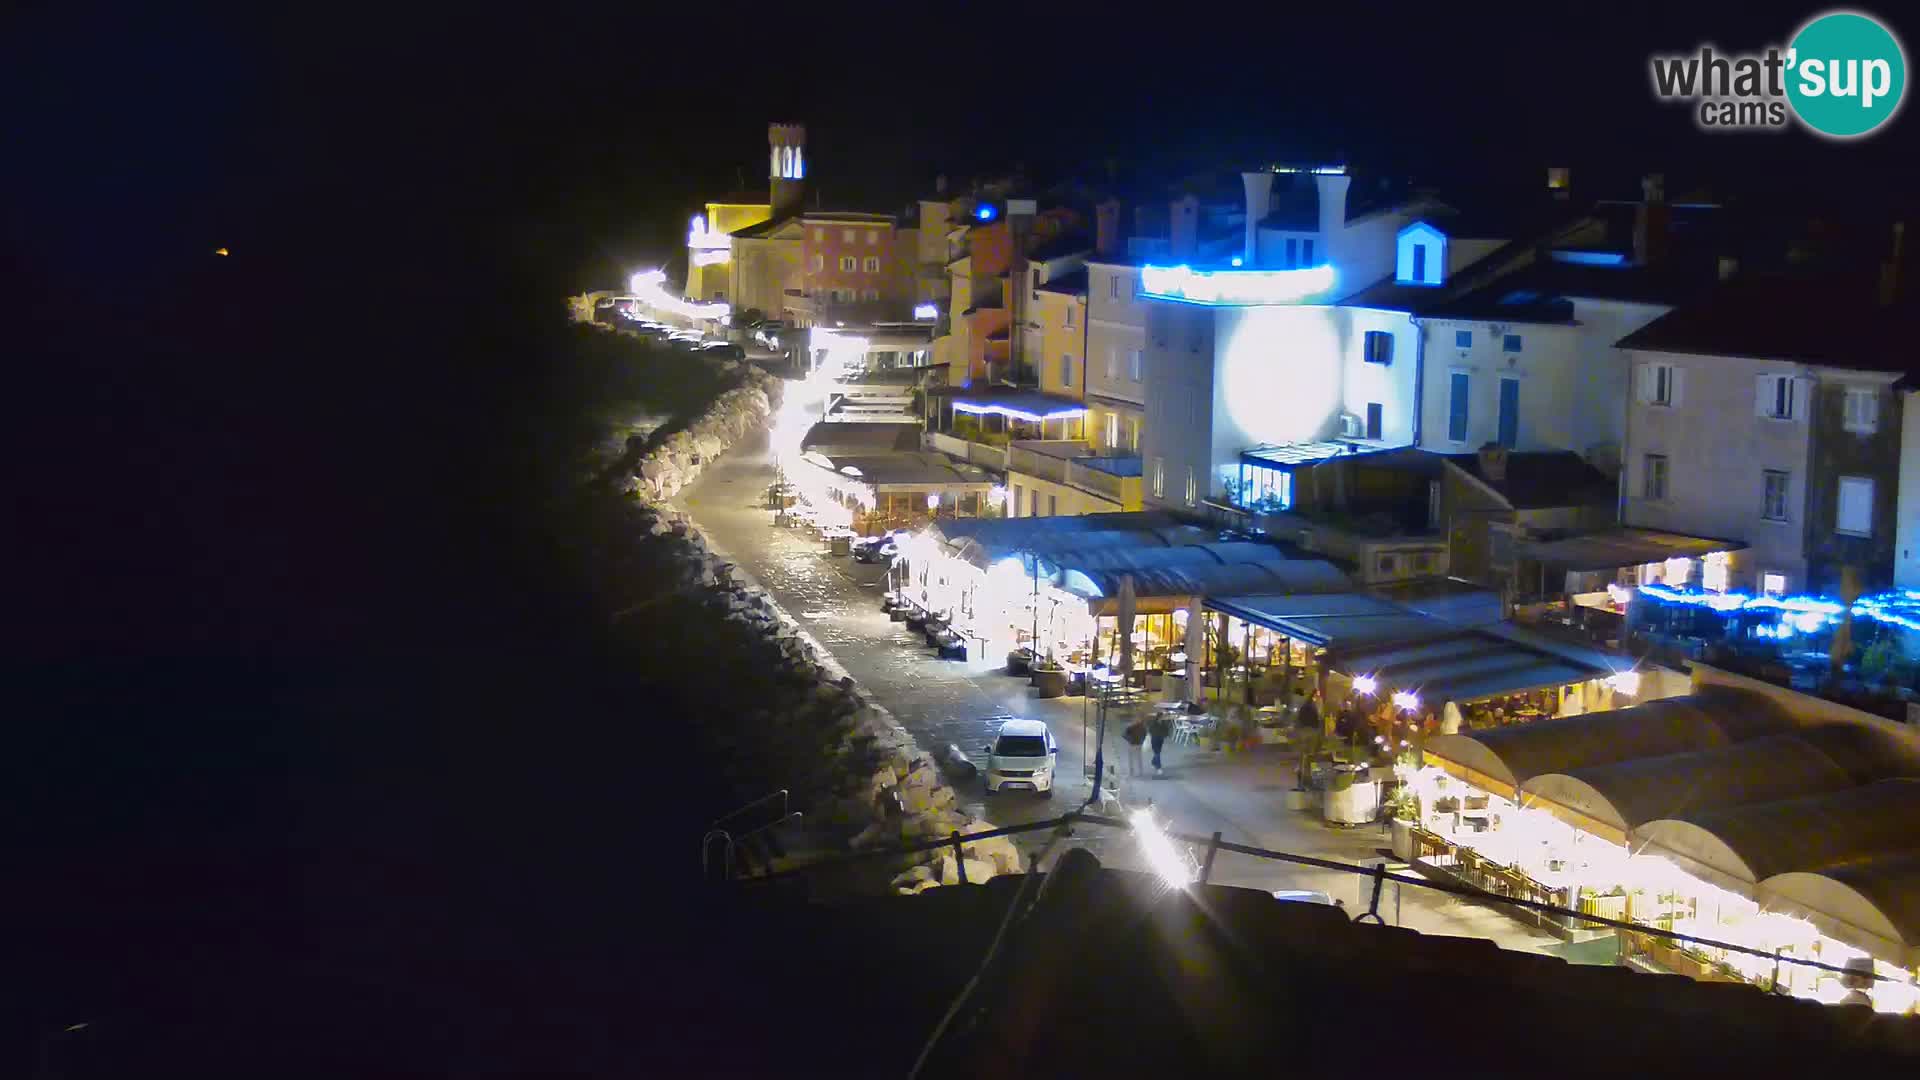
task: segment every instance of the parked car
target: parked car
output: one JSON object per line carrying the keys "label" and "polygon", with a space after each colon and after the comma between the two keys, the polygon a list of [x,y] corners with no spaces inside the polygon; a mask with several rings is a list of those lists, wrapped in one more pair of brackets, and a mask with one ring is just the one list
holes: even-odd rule
{"label": "parked car", "polygon": [[897,554],[898,546],[892,534],[883,534],[877,536],[863,537],[854,543],[852,553],[856,561],[869,563],[890,561]]}
{"label": "parked car", "polygon": [[1000,724],[994,740],[982,749],[987,762],[983,773],[985,790],[988,795],[1011,788],[1026,788],[1050,799],[1055,783],[1059,748],[1046,724],[1036,720],[1009,718]]}

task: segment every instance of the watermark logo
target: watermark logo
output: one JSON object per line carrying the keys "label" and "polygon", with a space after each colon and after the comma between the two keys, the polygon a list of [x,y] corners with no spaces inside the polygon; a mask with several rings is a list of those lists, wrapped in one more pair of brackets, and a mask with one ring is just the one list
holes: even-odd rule
{"label": "watermark logo", "polygon": [[1905,94],[1905,63],[1902,45],[1889,28],[1873,16],[1851,11],[1832,11],[1804,23],[1785,47],[1774,45],[1756,53],[1728,54],[1706,45],[1691,54],[1650,57],[1650,74],[1655,95],[1663,100],[1688,102],[1697,124],[1703,130],[1780,130],[1795,122],[1817,135],[1841,140],[1865,136],[1883,127],[1899,110]]}

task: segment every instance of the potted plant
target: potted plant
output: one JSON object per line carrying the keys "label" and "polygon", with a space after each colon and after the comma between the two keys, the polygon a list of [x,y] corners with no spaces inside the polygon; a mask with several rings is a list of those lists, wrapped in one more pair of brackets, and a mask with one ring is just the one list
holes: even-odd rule
{"label": "potted plant", "polygon": [[1389,797],[1386,806],[1391,834],[1391,849],[1395,857],[1410,864],[1414,858],[1412,831],[1418,814],[1418,799],[1409,786],[1401,783]]}
{"label": "potted plant", "polygon": [[1054,698],[1064,696],[1067,688],[1067,676],[1064,667],[1050,658],[1041,660],[1031,665],[1031,683],[1040,698]]}

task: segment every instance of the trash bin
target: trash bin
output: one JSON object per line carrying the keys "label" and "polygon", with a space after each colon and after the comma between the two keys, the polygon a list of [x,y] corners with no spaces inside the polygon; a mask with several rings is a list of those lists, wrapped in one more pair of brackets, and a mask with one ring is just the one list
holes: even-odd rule
{"label": "trash bin", "polygon": [[834,535],[830,541],[830,553],[835,556],[849,556],[851,548],[851,537],[844,535]]}

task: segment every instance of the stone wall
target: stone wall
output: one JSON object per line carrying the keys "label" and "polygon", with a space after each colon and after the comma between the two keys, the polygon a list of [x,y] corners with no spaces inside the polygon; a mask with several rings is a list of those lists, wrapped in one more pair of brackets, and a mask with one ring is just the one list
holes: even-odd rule
{"label": "stone wall", "polygon": [[[765,427],[780,403],[784,382],[750,363],[688,356],[687,363],[707,363],[734,380],[698,417],[639,453],[622,487],[640,503],[639,521],[649,534],[676,542],[684,586],[705,591],[731,621],[745,624],[771,642],[793,685],[822,704],[843,711],[853,730],[845,746],[850,769],[854,742],[870,739],[881,761],[871,775],[853,778],[854,794],[831,808],[805,808],[809,816],[860,830],[851,842],[857,848],[921,842],[993,830],[994,824],[959,809],[957,796],[932,759],[888,711],[866,699],[844,668],[754,581],[717,551],[689,517],[665,504],[698,477],[703,469],[745,437]],[[887,868],[894,889],[907,894],[958,881],[962,868],[951,848],[908,856]],[[1026,869],[1020,851],[1008,838],[998,837],[964,844],[966,881],[973,883]]]}

